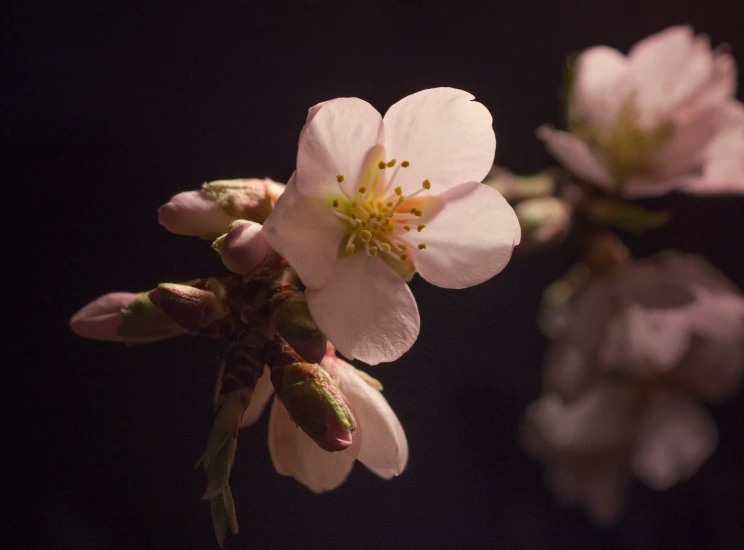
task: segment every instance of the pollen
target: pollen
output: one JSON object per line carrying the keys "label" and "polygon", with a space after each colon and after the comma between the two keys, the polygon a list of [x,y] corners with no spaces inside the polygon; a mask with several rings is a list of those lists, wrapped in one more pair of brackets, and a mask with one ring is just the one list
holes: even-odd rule
{"label": "pollen", "polygon": [[344,176],[340,174],[336,176],[336,178],[338,183],[342,183],[344,180]]}
{"label": "pollen", "polygon": [[392,247],[391,246],[389,243],[384,242],[380,244],[380,248],[381,248],[386,251],[390,251]]}
{"label": "pollen", "polygon": [[358,192],[362,194],[366,193],[367,189],[366,186],[363,185],[358,188]]}
{"label": "pollen", "polygon": [[396,163],[396,159],[392,159],[387,163],[387,167],[393,167]]}
{"label": "pollen", "polygon": [[369,254],[372,256],[376,256],[377,254],[378,249],[376,246],[373,246],[369,247]]}
{"label": "pollen", "polygon": [[378,168],[381,170],[385,169],[387,165],[384,161],[380,161],[378,164]]}
{"label": "pollen", "polygon": [[427,190],[431,189],[431,184],[429,180],[427,179],[422,182],[422,187]]}
{"label": "pollen", "polygon": [[339,201],[335,199],[334,199],[332,203],[332,204],[334,208],[338,208],[339,206]]}
{"label": "pollen", "polygon": [[417,226],[417,231],[420,232],[427,226],[425,224],[421,224]]}
{"label": "pollen", "polygon": [[409,231],[411,230],[411,226],[409,225],[404,225],[404,229],[405,231]]}
{"label": "pollen", "polygon": [[347,255],[351,255],[354,253],[355,249],[355,245],[352,243],[350,244],[348,244],[345,249]]}
{"label": "pollen", "polygon": [[399,196],[402,196],[402,188],[399,186],[394,189],[395,194]]}
{"label": "pollen", "polygon": [[386,207],[390,208],[391,207],[393,206],[393,202],[391,201],[390,201],[386,203]]}
{"label": "pollen", "polygon": [[372,234],[369,230],[363,229],[359,234],[360,238],[365,242],[369,242],[372,238]]}
{"label": "pollen", "polygon": [[410,165],[409,161],[405,160],[401,163],[401,167],[406,168],[410,166]]}
{"label": "pollen", "polygon": [[408,257],[406,253],[402,253],[400,256],[400,260],[403,261],[407,260],[407,256]]}
{"label": "pollen", "polygon": [[418,245],[418,249],[421,250],[426,249],[426,245],[425,243],[421,243]]}
{"label": "pollen", "polygon": [[407,250],[407,245],[404,243],[398,243],[397,247],[398,246],[401,250]]}
{"label": "pollen", "polygon": [[358,220],[359,217],[357,213],[355,212],[351,212],[350,217],[353,220]]}

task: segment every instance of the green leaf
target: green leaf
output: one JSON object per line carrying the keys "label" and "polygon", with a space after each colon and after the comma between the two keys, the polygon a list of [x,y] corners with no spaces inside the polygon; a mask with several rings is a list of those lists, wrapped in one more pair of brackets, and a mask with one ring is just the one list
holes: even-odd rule
{"label": "green leaf", "polygon": [[215,535],[220,547],[224,547],[224,540],[228,527],[233,534],[237,534],[238,528],[234,502],[229,484],[224,491],[210,500],[211,513]]}

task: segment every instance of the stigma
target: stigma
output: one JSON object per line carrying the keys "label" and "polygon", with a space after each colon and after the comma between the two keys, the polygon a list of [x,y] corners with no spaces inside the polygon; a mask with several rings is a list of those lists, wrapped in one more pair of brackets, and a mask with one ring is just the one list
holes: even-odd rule
{"label": "stigma", "polygon": [[[406,176],[400,173],[410,166],[410,161],[404,160],[400,163],[395,159],[377,161],[371,164],[360,179],[352,188],[351,196],[335,197],[329,201],[334,215],[348,224],[348,230],[340,247],[346,255],[364,253],[369,256],[384,255],[389,258],[403,262],[407,261],[409,257],[407,251],[409,245],[421,252],[426,249],[426,244],[417,239],[427,225],[420,223],[429,202],[427,197],[411,200],[419,195],[431,190],[431,182],[427,179],[422,182],[418,190],[405,195],[401,186],[397,184],[398,179]],[[344,182],[345,177],[342,173],[335,176],[338,183]],[[416,243],[411,240],[415,235]],[[417,231],[411,232],[412,227]]]}

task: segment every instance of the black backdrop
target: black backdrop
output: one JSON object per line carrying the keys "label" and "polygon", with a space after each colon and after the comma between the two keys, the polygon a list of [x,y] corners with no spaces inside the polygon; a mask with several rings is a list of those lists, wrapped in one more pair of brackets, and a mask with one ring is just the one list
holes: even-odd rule
{"label": "black backdrop", "polygon": [[[214,342],[182,338],[150,346],[128,347],[82,340],[68,332],[67,320],[80,305],[110,290],[143,290],[156,283],[223,271],[217,256],[198,240],[170,235],[157,225],[155,209],[172,195],[212,179],[267,176],[284,182],[293,169],[297,140],[308,106],[338,96],[360,96],[383,111],[403,96],[427,87],[454,86],[470,91],[493,112],[499,161],[520,172],[537,171],[551,162],[533,132],[541,122],[558,122],[557,90],[565,54],[602,42],[626,50],[633,42],[668,25],[689,22],[717,43],[728,42],[744,64],[741,3],[728,0],[598,2],[527,0],[495,2],[479,8],[462,2],[414,4],[377,0],[331,7],[325,3],[229,2],[13,2],[4,14],[3,126],[6,270],[4,348],[8,413],[20,421],[4,435],[7,456],[16,458],[7,469],[6,501],[15,512],[4,529],[11,548],[215,548],[207,505],[198,500],[206,480],[194,467],[210,430],[211,399],[220,349]],[[406,430],[412,452],[406,473],[388,483],[358,465],[342,487],[321,497],[273,471],[266,444],[266,418],[242,433],[232,480],[242,532],[225,546],[236,548],[734,548],[744,540],[744,426],[742,398],[716,410],[722,428],[720,449],[695,479],[661,495],[634,484],[629,494],[629,512],[617,529],[595,529],[580,513],[560,509],[543,487],[541,467],[524,456],[517,443],[519,416],[539,391],[540,358],[546,344],[533,324],[541,289],[571,264],[564,250],[516,258],[502,274],[482,286],[462,291],[441,290],[416,279],[412,284],[422,315],[421,338],[402,360],[373,369]],[[671,198],[646,204],[669,206],[677,217],[668,227],[631,246],[639,254],[669,246],[706,254],[742,288],[744,284],[742,199]]]}

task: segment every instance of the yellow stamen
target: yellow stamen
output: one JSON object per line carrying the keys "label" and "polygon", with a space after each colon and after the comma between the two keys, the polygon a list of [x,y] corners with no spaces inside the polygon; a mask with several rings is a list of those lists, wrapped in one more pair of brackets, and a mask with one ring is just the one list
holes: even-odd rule
{"label": "yellow stamen", "polygon": [[387,163],[387,167],[393,167],[396,163],[396,159],[393,159]]}
{"label": "yellow stamen", "polygon": [[372,233],[365,229],[359,233],[360,237],[364,242],[368,242],[370,241],[372,237]]}
{"label": "yellow stamen", "polygon": [[366,186],[360,186],[358,190],[358,192],[362,194],[366,193],[367,189]]}
{"label": "yellow stamen", "polygon": [[426,249],[426,244],[422,243],[418,245],[418,249],[421,250]]}
{"label": "yellow stamen", "polygon": [[344,176],[340,174],[336,176],[336,178],[338,183],[342,183],[344,180]]}
{"label": "yellow stamen", "polygon": [[401,250],[407,250],[407,245],[404,243],[398,243],[397,247],[398,246]]}
{"label": "yellow stamen", "polygon": [[427,179],[423,181],[422,186],[424,189],[428,190],[431,188],[431,184],[429,180]]}
{"label": "yellow stamen", "polygon": [[369,254],[373,256],[377,255],[377,252],[378,250],[376,246],[373,246],[369,247]]}
{"label": "yellow stamen", "polygon": [[386,203],[386,207],[390,208],[391,207],[393,206],[393,202],[391,201],[390,201]]}
{"label": "yellow stamen", "polygon": [[385,169],[387,165],[384,161],[380,161],[378,164],[378,168],[381,170]]}
{"label": "yellow stamen", "polygon": [[339,206],[339,201],[334,199],[332,203],[332,204],[334,208],[338,208]]}
{"label": "yellow stamen", "polygon": [[405,231],[409,231],[411,230],[411,226],[409,225],[404,225],[404,229]]}
{"label": "yellow stamen", "polygon": [[384,242],[380,244],[380,246],[381,248],[386,251],[390,251],[391,249],[391,247],[389,243]]}
{"label": "yellow stamen", "polygon": [[427,226],[424,224],[420,224],[419,226],[418,224],[417,231],[420,232]]}
{"label": "yellow stamen", "polygon": [[403,261],[407,260],[407,255],[406,253],[402,253],[400,256],[400,260]]}
{"label": "yellow stamen", "polygon": [[352,243],[353,244],[348,244],[345,249],[347,255],[351,255],[354,253],[355,249],[355,245]]}
{"label": "yellow stamen", "polygon": [[409,161],[405,160],[401,163],[401,167],[406,168],[410,166],[410,165]]}
{"label": "yellow stamen", "polygon": [[394,191],[396,195],[401,196],[402,194],[402,188],[399,186],[395,188]]}

